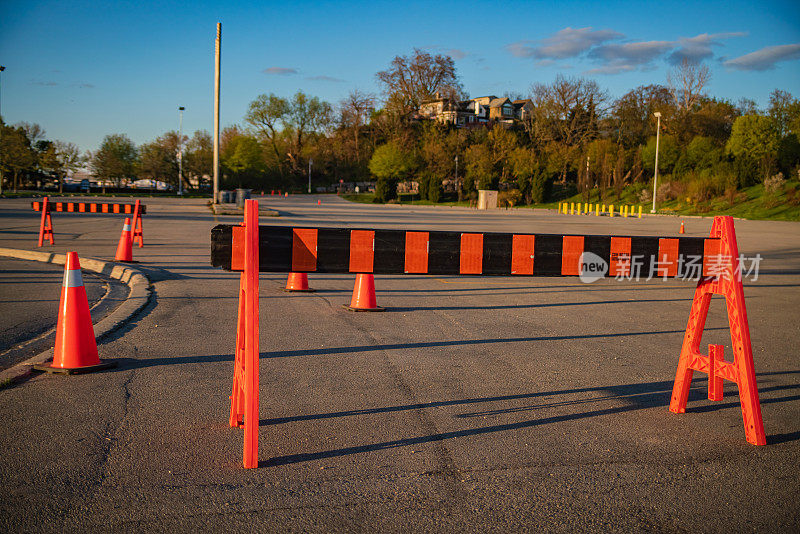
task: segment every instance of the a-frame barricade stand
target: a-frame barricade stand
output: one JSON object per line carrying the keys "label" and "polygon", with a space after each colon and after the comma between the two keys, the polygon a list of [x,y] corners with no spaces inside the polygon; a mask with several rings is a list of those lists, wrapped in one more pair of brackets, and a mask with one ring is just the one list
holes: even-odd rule
{"label": "a-frame barricade stand", "polygon": [[[719,263],[714,276],[702,276],[697,285],[679,361],[669,409],[675,413],[685,413],[693,370],[709,374],[708,389],[708,399],[716,401],[722,400],[722,379],[734,381],[738,385],[746,439],[752,445],[765,445],[766,441],[755,375],[749,327],[744,298],[740,260],[732,216],[714,217],[710,238],[719,238]],[[734,357],[733,362],[724,361],[721,345],[709,345],[709,355],[700,354],[700,345],[712,295],[721,295],[725,297]]]}
{"label": "a-frame barricade stand", "polygon": [[233,383],[229,423],[231,427],[240,427],[244,429],[244,468],[256,468],[258,464],[259,388],[259,249],[258,204],[256,200],[245,200],[244,225],[234,228],[234,232],[243,232],[244,262],[240,279],[239,300]]}
{"label": "a-frame barricade stand", "polygon": [[132,224],[132,229],[133,229],[131,241],[132,244],[138,240],[138,247],[141,248],[143,247],[143,224],[141,214],[140,204],[140,200],[138,198],[135,203]]}
{"label": "a-frame barricade stand", "polygon": [[45,197],[43,201],[40,228],[38,242],[38,246],[42,248],[45,238],[49,240],[50,245],[54,245],[53,225],[50,210],[49,198]]}

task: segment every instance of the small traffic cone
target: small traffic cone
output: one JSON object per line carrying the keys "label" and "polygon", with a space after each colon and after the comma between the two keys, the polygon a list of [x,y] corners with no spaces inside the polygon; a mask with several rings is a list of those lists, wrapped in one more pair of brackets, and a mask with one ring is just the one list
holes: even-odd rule
{"label": "small traffic cone", "polygon": [[132,249],[131,226],[131,222],[130,218],[125,218],[123,228],[118,245],[114,261],[125,262],[132,262]]}
{"label": "small traffic cone", "polygon": [[116,366],[116,362],[100,362],[85,288],[83,284],[79,260],[76,252],[67,252],[66,262],[58,316],[53,361],[51,365],[45,364],[35,365],[34,369],[50,372],[67,374],[84,373]]}
{"label": "small traffic cone", "polygon": [[353,293],[350,305],[342,305],[346,308],[352,311],[359,311],[378,312],[385,311],[385,308],[378,306],[376,300],[374,280],[373,274],[357,274]]}
{"label": "small traffic cone", "polygon": [[321,201],[322,200],[318,199],[318,206],[321,206]]}
{"label": "small traffic cone", "polygon": [[684,234],[685,233],[684,222],[682,221],[681,223],[679,232],[680,234]]}
{"label": "small traffic cone", "polygon": [[309,288],[307,273],[297,273],[291,272],[288,277],[286,286],[283,291],[290,292],[314,292],[314,289]]}

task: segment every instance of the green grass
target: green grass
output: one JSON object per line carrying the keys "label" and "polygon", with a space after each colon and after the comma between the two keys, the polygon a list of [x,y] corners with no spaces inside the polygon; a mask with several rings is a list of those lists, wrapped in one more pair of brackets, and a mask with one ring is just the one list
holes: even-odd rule
{"label": "green grass", "polygon": [[[765,220],[800,221],[800,190],[796,195],[793,203],[786,191],[800,188],[800,182],[786,182],[782,192],[772,195],[766,194],[763,185],[759,184],[739,191],[732,204],[727,196],[716,197],[706,202],[693,203],[684,199],[677,199],[657,204],[657,213],[662,214],[702,216],[728,215],[744,219]],[[588,198],[581,193],[556,201],[516,207],[524,209],[557,209],[559,202],[571,202],[613,204],[618,208],[622,205],[634,206],[638,214],[638,206],[642,206],[643,214],[650,214],[651,202],[640,202],[640,192],[645,186],[640,184],[625,187],[619,196],[611,190],[601,199],[598,191],[592,191]],[[346,200],[363,203],[372,203],[374,198],[372,193],[341,195]],[[415,199],[412,203],[410,195],[401,195],[401,200],[396,203],[407,205],[434,205],[432,201]],[[435,205],[468,207],[469,201],[460,202],[443,202]]]}
{"label": "green grass", "polygon": [[[800,203],[791,203],[786,191],[799,186],[798,182],[788,182],[781,193],[773,195],[766,194],[762,183],[739,191],[733,202],[726,196],[717,197],[705,202],[693,203],[684,198],[657,203],[657,213],[662,214],[705,216],[728,215],[744,219],[769,220],[800,221]],[[589,203],[600,203],[620,205],[625,204],[637,207],[642,204],[643,214],[649,214],[652,203],[639,201],[639,192],[643,189],[642,185],[634,185],[625,188],[619,198],[613,193],[600,200],[594,191],[589,198]],[[563,200],[567,202],[586,202],[585,195],[575,195]],[[541,204],[532,207],[557,208],[558,202]]]}

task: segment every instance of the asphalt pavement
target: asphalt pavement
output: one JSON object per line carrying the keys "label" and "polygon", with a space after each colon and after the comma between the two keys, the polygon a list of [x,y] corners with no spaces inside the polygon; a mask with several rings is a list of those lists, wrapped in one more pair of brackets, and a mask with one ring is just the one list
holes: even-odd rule
{"label": "asphalt pavement", "polygon": [[[6,531],[431,531],[798,531],[800,524],[800,364],[797,357],[800,292],[800,227],[797,223],[736,221],[741,253],[762,256],[758,280],[747,280],[745,292],[768,446],[756,447],[745,442],[736,384],[725,382],[723,402],[708,402],[706,377],[696,373],[686,415],[668,413],[670,393],[694,289],[689,281],[602,281],[587,286],[575,278],[376,276],[378,302],[387,312],[354,314],[342,308],[352,294],[353,275],[310,275],[315,294],[282,293],[286,275],[260,275],[260,468],[242,469],[242,430],[227,427],[237,307],[238,275],[209,267],[209,230],[219,222],[239,223],[237,217],[212,217],[203,200],[146,198],[145,248],[134,248],[134,257],[153,283],[152,303],[123,328],[100,342],[101,358],[117,358],[116,370],[73,377],[39,375],[0,392],[0,528]],[[261,224],[446,230],[647,235],[676,235],[681,220],[669,217],[633,219],[563,215],[528,209],[481,212],[460,208],[357,205],[326,195],[260,199],[282,217],[261,219]],[[46,249],[112,259],[123,221],[120,217],[54,213],[56,245]],[[0,247],[34,248],[38,221],[27,199],[0,201]],[[731,356],[724,302],[714,298],[703,343],[723,343]],[[687,235],[707,236],[712,219],[685,219]]]}

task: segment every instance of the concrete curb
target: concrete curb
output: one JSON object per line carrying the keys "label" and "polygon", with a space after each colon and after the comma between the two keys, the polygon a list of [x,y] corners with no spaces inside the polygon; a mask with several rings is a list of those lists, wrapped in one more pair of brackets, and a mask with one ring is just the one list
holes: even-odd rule
{"label": "concrete curb", "polygon": [[[211,204],[210,209],[214,215],[233,216],[243,217],[244,210],[242,208],[238,208],[233,205],[217,205]],[[280,215],[278,211],[270,208],[266,208],[262,206],[259,206],[259,216],[275,217],[279,217]]]}
{"label": "concrete curb", "polygon": [[[146,306],[150,299],[152,292],[150,281],[142,271],[134,267],[91,258],[80,258],[82,270],[92,271],[117,280],[129,286],[130,292],[127,299],[118,307],[108,315],[94,325],[95,338],[99,340],[124,324],[134,315]],[[0,386],[8,382],[14,383],[30,375],[33,365],[43,363],[51,359],[53,355],[52,348],[0,372]],[[0,256],[24,260],[63,265],[66,261],[66,255],[47,252],[32,251],[6,248],[0,248]]]}

